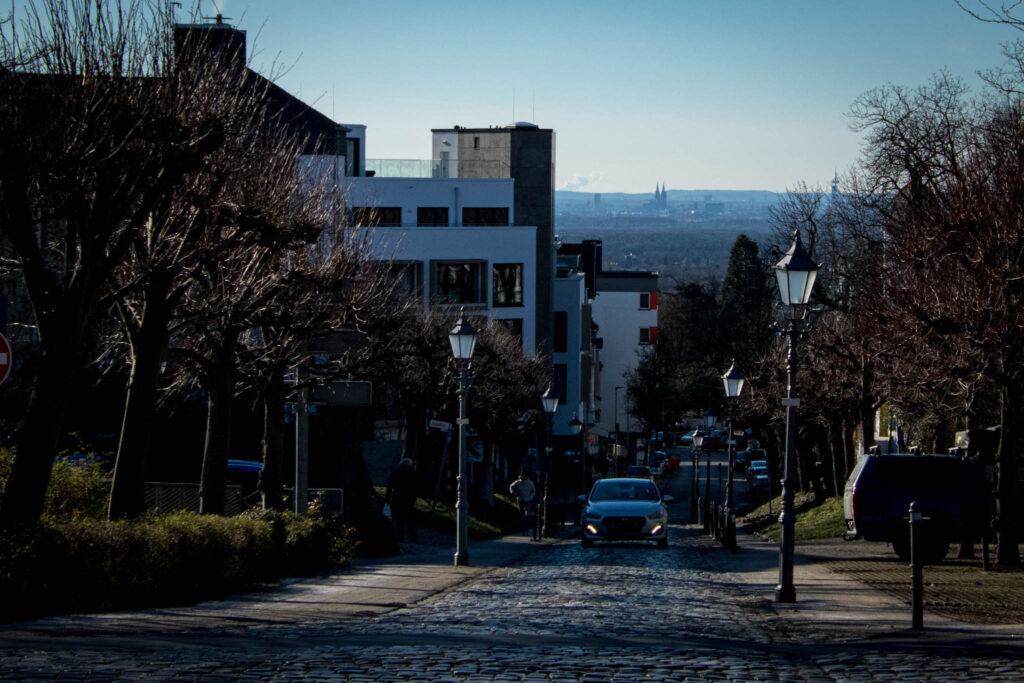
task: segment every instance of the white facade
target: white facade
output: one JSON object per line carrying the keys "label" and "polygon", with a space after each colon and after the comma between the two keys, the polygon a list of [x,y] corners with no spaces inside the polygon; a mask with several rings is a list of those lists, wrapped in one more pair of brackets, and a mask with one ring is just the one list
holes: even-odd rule
{"label": "white facade", "polygon": [[[448,305],[464,308],[471,313],[505,321],[517,332],[527,353],[535,353],[536,228],[531,226],[500,225],[490,226],[462,226],[462,209],[466,207],[487,207],[507,210],[512,223],[513,179],[346,178],[348,207],[400,208],[400,225],[372,227],[371,248],[377,258],[393,262],[405,272],[410,286],[422,297],[424,305]],[[439,283],[449,269],[459,267],[472,279],[474,294],[470,302],[438,303],[445,296]],[[436,209],[447,209],[447,225],[419,225],[417,218],[422,208],[430,209],[435,220],[438,215]],[[500,274],[514,272],[514,287],[500,284]]]}
{"label": "white facade", "polygon": [[503,207],[508,209],[508,225],[514,225],[513,200],[514,180],[510,178],[496,178],[476,179],[364,177],[344,178],[347,204],[351,207],[361,206],[372,207],[401,207],[401,227],[414,227],[418,226],[417,211],[419,207],[446,207],[448,211],[448,226],[461,226],[463,209],[469,207]]}
{"label": "white facade", "polygon": [[637,279],[597,277],[598,294],[593,303],[593,317],[599,327],[603,345],[600,354],[600,365],[598,393],[601,397],[600,417],[595,428],[600,435],[609,436],[616,432],[616,424],[622,435],[636,426],[627,417],[626,373],[637,367],[638,353],[650,343],[657,342],[657,309],[656,276],[643,277],[644,273],[637,273]]}
{"label": "white facade", "polygon": [[556,321],[553,360],[554,384],[553,389],[559,393],[559,404],[553,420],[553,435],[567,435],[571,433],[568,424],[574,415],[580,422],[591,423],[593,418],[589,410],[593,403],[590,396],[592,383],[583,376],[585,369],[590,367],[584,358],[589,352],[589,340],[584,338],[584,334],[589,334],[589,330],[584,330],[584,323],[589,327],[589,319],[584,321],[584,311],[587,300],[584,274],[574,272],[564,276],[560,274],[554,281],[554,311],[556,317],[564,315],[565,325],[564,330]]}

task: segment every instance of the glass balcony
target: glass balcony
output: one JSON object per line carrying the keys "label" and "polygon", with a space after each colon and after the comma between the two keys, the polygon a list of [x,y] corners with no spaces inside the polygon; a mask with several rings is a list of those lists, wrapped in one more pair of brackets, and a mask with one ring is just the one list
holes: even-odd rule
{"label": "glass balcony", "polygon": [[494,160],[465,160],[459,161],[444,159],[369,159],[365,160],[366,176],[394,178],[440,178],[444,179],[465,178],[509,178],[508,164]]}

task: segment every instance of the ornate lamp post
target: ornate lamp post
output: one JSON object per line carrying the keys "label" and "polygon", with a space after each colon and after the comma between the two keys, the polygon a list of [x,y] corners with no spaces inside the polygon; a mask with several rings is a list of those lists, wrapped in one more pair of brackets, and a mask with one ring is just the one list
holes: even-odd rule
{"label": "ornate lamp post", "polygon": [[736,537],[734,503],[735,438],[733,432],[733,418],[735,403],[741,392],[745,381],[745,375],[737,368],[734,360],[728,371],[722,377],[727,400],[728,418],[728,471],[726,489],[726,522],[724,538],[724,546],[735,552],[736,548]]}
{"label": "ornate lamp post", "polygon": [[449,331],[449,339],[458,371],[457,379],[458,385],[457,393],[459,398],[458,439],[458,469],[456,511],[456,550],[454,558],[455,566],[469,566],[468,543],[468,503],[466,474],[465,441],[468,422],[466,406],[466,400],[472,378],[470,370],[470,361],[476,344],[476,331],[466,318],[462,310],[459,322]]}
{"label": "ornate lamp post", "polygon": [[625,387],[617,385],[614,389],[614,413],[613,417],[615,437],[615,442],[618,443],[619,437],[618,403],[618,392]]}
{"label": "ornate lamp post", "polygon": [[553,453],[553,419],[558,403],[558,397],[549,386],[541,398],[543,409],[547,417],[548,436],[543,465],[543,508],[542,512],[543,518],[541,529],[545,535],[553,535],[553,530],[549,514],[549,496],[551,472],[551,460]]}
{"label": "ornate lamp post", "polygon": [[797,342],[805,327],[807,308],[819,266],[812,260],[802,244],[799,231],[795,231],[791,248],[774,267],[781,301],[786,310],[786,332],[788,339],[787,374],[787,395],[783,401],[786,411],[786,425],[785,455],[781,513],[779,519],[781,528],[779,585],[776,590],[776,601],[786,603],[796,602],[793,580],[794,556],[794,514],[796,411],[801,401],[794,396],[795,375],[798,361]]}
{"label": "ornate lamp post", "polygon": [[[570,420],[569,419],[568,425],[570,432],[573,436],[577,436],[580,434],[583,427],[583,423],[578,418],[575,412]],[[576,511],[580,517],[580,522],[582,525],[582,508]],[[583,456],[581,453],[581,470],[584,465]],[[587,493],[585,490],[580,492],[584,495]],[[583,477],[585,477],[584,473]]]}
{"label": "ornate lamp post", "polygon": [[[584,425],[584,423],[579,420],[576,413],[574,413],[568,423],[570,433],[574,436],[580,435]],[[581,478],[584,482],[585,487],[585,457],[581,446],[580,454],[581,462],[581,469],[584,473]],[[585,490],[580,493],[587,494]]]}
{"label": "ornate lamp post", "polygon": [[691,494],[691,512],[690,519],[692,523],[699,523],[701,520],[699,513],[698,499],[699,491],[699,459],[701,446],[703,442],[703,435],[698,431],[692,438],[691,452],[692,458],[693,470]]}
{"label": "ornate lamp post", "polygon": [[[706,454],[706,471],[705,494],[705,530],[710,530],[710,519],[711,503],[710,492],[711,470],[711,449],[708,448]],[[717,419],[717,415],[711,406],[705,412],[703,418],[707,434],[709,435],[713,428]]]}

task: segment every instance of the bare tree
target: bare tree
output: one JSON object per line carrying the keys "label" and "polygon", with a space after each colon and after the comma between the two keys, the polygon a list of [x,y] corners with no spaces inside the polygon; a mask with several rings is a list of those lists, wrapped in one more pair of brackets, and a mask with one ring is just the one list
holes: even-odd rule
{"label": "bare tree", "polygon": [[15,463],[0,505],[3,524],[34,523],[40,514],[66,407],[69,383],[82,363],[81,353],[87,333],[101,307],[106,286],[125,257],[135,236],[163,206],[185,177],[222,143],[216,119],[203,117],[185,122],[173,116],[175,96],[168,79],[172,62],[168,14],[141,0],[45,0],[29,6],[27,19],[18,27],[16,43],[8,23],[0,41],[0,178],[0,235],[10,243],[34,310],[40,362],[23,426],[17,438]]}
{"label": "bare tree", "polygon": [[1009,92],[1000,92],[979,102],[971,102],[959,82],[941,75],[925,86],[909,91],[891,87],[867,94],[853,110],[861,128],[869,134],[863,166],[867,201],[884,214],[887,245],[886,300],[902,313],[901,322],[921,343],[945,351],[941,367],[954,368],[961,379],[979,375],[991,381],[999,393],[1001,433],[997,459],[997,505],[995,526],[999,539],[999,564],[1019,565],[1017,519],[1017,469],[1024,425],[1024,354],[1018,339],[1024,328],[1024,312],[1019,305],[1024,270],[1024,105]]}

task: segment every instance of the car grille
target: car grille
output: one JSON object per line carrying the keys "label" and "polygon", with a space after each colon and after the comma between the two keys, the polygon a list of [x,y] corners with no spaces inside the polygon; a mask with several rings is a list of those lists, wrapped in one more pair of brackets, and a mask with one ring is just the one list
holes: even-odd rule
{"label": "car grille", "polygon": [[641,517],[605,517],[604,524],[608,530],[614,532],[636,532],[641,530],[645,524],[645,518]]}

